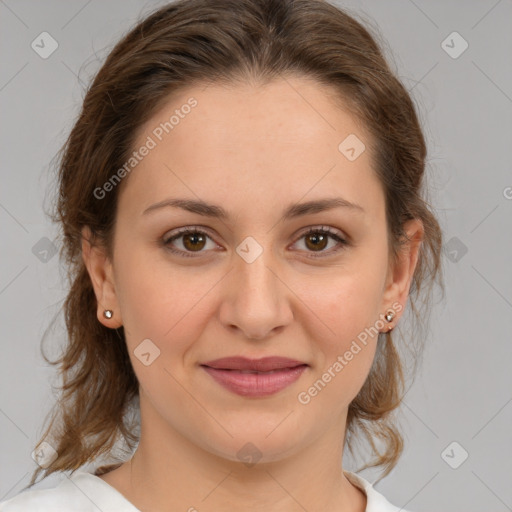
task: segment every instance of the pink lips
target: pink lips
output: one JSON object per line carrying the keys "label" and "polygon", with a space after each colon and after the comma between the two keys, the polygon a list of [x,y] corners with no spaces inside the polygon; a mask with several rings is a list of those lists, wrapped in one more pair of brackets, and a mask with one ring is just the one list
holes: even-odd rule
{"label": "pink lips", "polygon": [[280,357],[267,357],[260,359],[250,359],[242,357],[228,357],[206,362],[201,365],[216,381],[227,389],[239,395],[251,397],[261,397],[273,394],[285,388],[297,380],[309,365],[301,361]]}

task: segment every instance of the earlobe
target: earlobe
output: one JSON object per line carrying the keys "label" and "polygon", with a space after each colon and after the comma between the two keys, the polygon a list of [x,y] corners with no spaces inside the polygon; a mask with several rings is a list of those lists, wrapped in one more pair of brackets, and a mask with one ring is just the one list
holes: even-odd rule
{"label": "earlobe", "polygon": [[86,226],[82,230],[82,257],[93,287],[97,302],[97,315],[98,321],[108,328],[117,328],[122,325],[122,321],[116,294],[112,265],[103,247],[95,243],[90,227]]}

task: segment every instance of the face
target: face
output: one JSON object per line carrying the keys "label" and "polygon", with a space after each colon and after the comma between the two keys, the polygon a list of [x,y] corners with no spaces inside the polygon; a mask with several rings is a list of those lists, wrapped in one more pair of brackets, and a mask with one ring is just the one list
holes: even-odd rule
{"label": "face", "polygon": [[[99,321],[109,327],[124,326],[130,358],[139,381],[143,428],[167,430],[224,459],[239,460],[239,450],[251,442],[263,460],[278,460],[313,443],[330,431],[342,437],[348,407],[366,380],[378,344],[375,332],[388,330],[382,314],[394,308],[395,325],[407,295],[417,256],[414,248],[395,266],[390,265],[383,190],[372,168],[369,137],[362,126],[334,100],[333,91],[302,77],[289,77],[262,86],[244,85],[192,87],[174,96],[139,132],[134,151],[144,145],[150,148],[122,184],[117,212],[112,261],[103,259],[99,250],[83,251],[96,291]],[[293,359],[304,366],[264,375],[206,369],[204,363],[234,355],[252,359],[275,356]],[[337,200],[336,204],[301,209],[297,205]],[[102,317],[105,308],[115,310],[112,321]],[[198,200],[214,207],[190,207]],[[183,207],[164,203],[184,199]],[[222,378],[230,379],[231,387],[219,383]],[[407,228],[418,233],[418,223]]]}

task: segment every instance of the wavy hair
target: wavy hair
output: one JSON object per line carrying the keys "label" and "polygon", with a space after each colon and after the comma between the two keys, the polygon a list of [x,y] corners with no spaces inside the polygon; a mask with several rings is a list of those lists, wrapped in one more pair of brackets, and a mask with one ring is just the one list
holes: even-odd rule
{"label": "wavy hair", "polygon": [[175,91],[200,83],[264,82],[288,75],[306,76],[335,89],[340,99],[369,132],[372,142],[372,165],[384,188],[388,234],[392,258],[397,256],[405,240],[404,223],[410,219],[420,219],[425,230],[410,290],[409,298],[413,328],[394,342],[391,333],[380,333],[373,365],[361,390],[349,406],[345,436],[350,452],[362,435],[372,448],[374,458],[363,467],[383,467],[383,478],[395,466],[403,450],[403,438],[392,414],[404,398],[404,358],[399,354],[403,347],[412,349],[415,370],[424,345],[422,332],[432,303],[434,282],[438,281],[444,291],[441,268],[442,231],[428,200],[425,181],[426,145],[412,98],[387,63],[376,37],[353,16],[324,0],[177,0],[154,11],[138,22],[113,48],[86,91],[81,110],[57,158],[58,195],[51,218],[62,230],[61,262],[65,265],[70,289],[63,306],[67,335],[66,345],[56,360],[46,362],[59,367],[59,398],[45,420],[49,423],[36,449],[46,440],[59,455],[48,467],[37,467],[28,486],[33,486],[41,472],[45,477],[57,471],[75,470],[104,456],[110,464],[97,469],[97,476],[120,465],[122,458],[115,460],[114,451],[119,441],[125,444],[124,454],[131,452],[138,441],[138,383],[127,352],[123,327],[109,329],[96,320],[97,302],[81,253],[82,227],[89,226],[95,242],[101,243],[111,258],[113,229],[120,186],[109,192],[109,200],[100,200],[94,194],[130,156],[138,129],[155,114]]}

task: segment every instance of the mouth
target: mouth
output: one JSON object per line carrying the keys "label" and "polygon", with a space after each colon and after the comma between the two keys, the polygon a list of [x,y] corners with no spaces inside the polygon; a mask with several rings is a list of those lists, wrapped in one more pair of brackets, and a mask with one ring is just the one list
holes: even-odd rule
{"label": "mouth", "polygon": [[240,357],[230,357],[207,362],[200,365],[216,382],[226,389],[236,394],[247,397],[262,397],[274,394],[284,389],[299,379],[310,365],[301,361],[279,357],[268,357],[260,359],[251,359]]}

